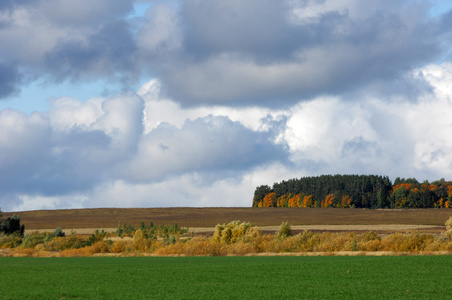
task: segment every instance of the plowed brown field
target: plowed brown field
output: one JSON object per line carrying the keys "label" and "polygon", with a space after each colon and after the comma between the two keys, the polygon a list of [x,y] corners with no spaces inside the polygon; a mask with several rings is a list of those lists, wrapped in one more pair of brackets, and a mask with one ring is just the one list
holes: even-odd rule
{"label": "plowed brown field", "polygon": [[[356,231],[365,230],[371,230],[390,233],[396,231],[416,231],[434,233],[444,230],[444,223],[452,214],[452,210],[446,209],[409,209],[383,210],[323,208],[127,208],[101,208],[95,209],[42,210],[34,211],[13,212],[21,217],[21,221],[25,226],[27,230],[47,229],[60,227],[67,230],[76,229],[116,228],[119,222],[138,226],[141,222],[168,225],[176,223],[182,227],[201,228],[207,233],[218,224],[227,223],[234,220],[245,221],[269,231],[273,230],[284,221],[290,222],[293,230],[345,231],[352,230]],[[14,213],[10,212],[3,215],[7,217]]]}

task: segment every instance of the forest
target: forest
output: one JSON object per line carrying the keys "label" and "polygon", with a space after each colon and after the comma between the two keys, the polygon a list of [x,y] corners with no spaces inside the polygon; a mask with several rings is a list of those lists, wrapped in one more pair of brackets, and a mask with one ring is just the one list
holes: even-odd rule
{"label": "forest", "polygon": [[425,181],[421,183],[414,178],[403,178],[397,177],[393,184],[388,176],[370,175],[323,175],[311,177],[305,177],[274,183],[272,187],[263,184],[255,189],[253,200],[253,207],[313,207],[364,208],[374,209],[381,208],[448,208],[452,206],[452,182],[442,179],[431,182]]}

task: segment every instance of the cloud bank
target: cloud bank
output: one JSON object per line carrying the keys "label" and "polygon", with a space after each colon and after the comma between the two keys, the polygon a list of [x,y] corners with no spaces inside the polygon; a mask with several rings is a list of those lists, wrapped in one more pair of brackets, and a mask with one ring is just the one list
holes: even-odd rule
{"label": "cloud bank", "polygon": [[365,6],[357,0],[325,1],[303,0],[279,1],[140,1],[149,7],[143,14],[134,14],[138,1],[84,1],[40,0],[36,1],[3,1],[0,5],[0,42],[6,47],[0,47],[0,97],[6,100],[39,79],[50,87],[69,81],[79,88],[94,81],[107,82],[105,88],[119,91],[110,95],[96,95],[85,101],[65,95],[49,100],[49,110],[27,114],[17,109],[0,110],[0,207],[4,210],[24,210],[44,208],[162,206],[250,206],[255,187],[294,177],[328,174],[376,174],[433,180],[441,178],[452,179],[452,145],[450,116],[452,112],[451,11],[432,16],[430,1],[367,1]]}

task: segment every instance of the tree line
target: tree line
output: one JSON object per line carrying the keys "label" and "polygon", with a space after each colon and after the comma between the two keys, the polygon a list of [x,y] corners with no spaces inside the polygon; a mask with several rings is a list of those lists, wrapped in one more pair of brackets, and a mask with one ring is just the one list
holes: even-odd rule
{"label": "tree line", "polygon": [[305,177],[274,183],[272,187],[263,184],[255,189],[253,200],[253,207],[338,207],[345,208],[350,207],[375,209],[380,208],[447,208],[452,207],[452,182],[442,179],[431,182],[425,181],[421,183],[414,178],[408,179],[397,177],[393,184],[388,176],[370,175],[323,175],[312,177]]}

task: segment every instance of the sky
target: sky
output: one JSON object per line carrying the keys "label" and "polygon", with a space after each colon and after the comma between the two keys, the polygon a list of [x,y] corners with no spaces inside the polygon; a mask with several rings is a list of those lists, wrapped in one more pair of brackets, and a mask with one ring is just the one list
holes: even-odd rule
{"label": "sky", "polygon": [[250,207],[255,187],[289,179],[326,174],[369,174],[425,180],[452,179],[452,2],[435,0],[336,0],[192,0],[188,1],[104,0],[1,0],[0,6],[0,208],[4,211],[109,207]]}

